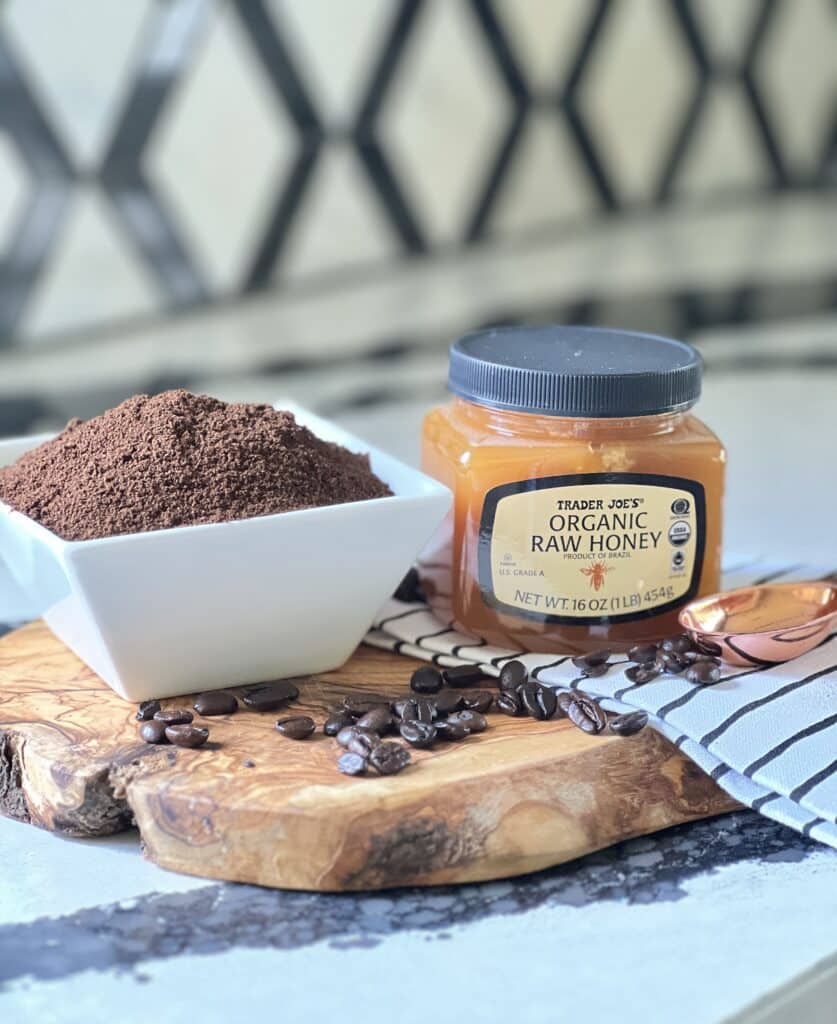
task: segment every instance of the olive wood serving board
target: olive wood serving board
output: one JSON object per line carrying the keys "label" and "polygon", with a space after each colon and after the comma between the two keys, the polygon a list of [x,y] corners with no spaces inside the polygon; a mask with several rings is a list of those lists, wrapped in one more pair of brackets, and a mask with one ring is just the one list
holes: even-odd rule
{"label": "olive wood serving board", "polygon": [[[134,706],[118,697],[39,622],[0,638],[0,812],[62,834],[91,837],[138,826],[146,855],[163,867],[195,875],[295,889],[334,891],[476,881],[525,873],[568,860],[628,838],[734,809],[737,805],[670,743],[649,728],[630,738],[586,736],[565,719],[543,722],[491,714],[487,731],[458,744],[444,743],[429,751],[412,751],[414,763],[397,777],[344,777],[336,771],[337,742],[318,733],[304,742],[283,738],[273,727],[280,712],[239,712],[201,721],[210,727],[210,743],[197,751],[140,742]],[[412,660],[362,646],[343,668],[303,682],[294,710],[310,712],[320,724],[326,710],[347,693],[407,693]],[[175,698],[163,706],[191,706],[189,698]]]}

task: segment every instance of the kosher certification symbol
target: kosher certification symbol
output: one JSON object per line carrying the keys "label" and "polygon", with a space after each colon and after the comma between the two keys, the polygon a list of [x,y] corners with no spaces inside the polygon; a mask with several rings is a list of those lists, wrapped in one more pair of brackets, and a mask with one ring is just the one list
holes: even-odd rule
{"label": "kosher certification symbol", "polygon": [[677,546],[681,546],[687,543],[691,537],[692,532],[690,524],[684,520],[678,520],[671,525],[668,532],[668,538],[671,544]]}

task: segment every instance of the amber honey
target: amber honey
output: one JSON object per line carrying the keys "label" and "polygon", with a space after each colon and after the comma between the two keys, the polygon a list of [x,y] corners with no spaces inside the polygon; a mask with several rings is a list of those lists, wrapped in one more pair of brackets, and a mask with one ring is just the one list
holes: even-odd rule
{"label": "amber honey", "polygon": [[422,468],[452,489],[453,511],[423,554],[418,571],[430,603],[438,615],[491,644],[523,650],[581,653],[607,646],[619,650],[678,631],[677,613],[690,599],[719,590],[725,452],[718,438],[690,411],[700,389],[700,356],[684,343],[632,333],[572,328],[509,329],[472,335],[453,346],[451,376],[454,401],[429,413],[423,427]]}

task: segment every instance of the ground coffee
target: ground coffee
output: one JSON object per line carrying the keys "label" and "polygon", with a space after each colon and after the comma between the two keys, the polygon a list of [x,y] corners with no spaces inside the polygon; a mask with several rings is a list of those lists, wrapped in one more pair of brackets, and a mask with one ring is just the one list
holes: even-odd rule
{"label": "ground coffee", "polygon": [[390,489],[372,473],[368,458],[322,440],[295,421],[294,415],[264,405],[227,403],[176,389],[153,397],[140,395],[87,422],[72,420],[59,436],[28,453],[11,466],[0,470],[0,499],[66,539],[79,540],[203,523],[214,523],[390,495]]}

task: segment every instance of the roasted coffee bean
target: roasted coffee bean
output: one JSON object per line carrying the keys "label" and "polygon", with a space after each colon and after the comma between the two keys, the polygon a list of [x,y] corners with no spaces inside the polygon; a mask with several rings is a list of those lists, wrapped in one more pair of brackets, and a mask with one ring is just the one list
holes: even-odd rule
{"label": "roasted coffee bean", "polygon": [[707,661],[701,661],[695,663],[688,668],[686,672],[686,679],[690,682],[703,685],[719,682],[721,676],[721,668],[719,664]]}
{"label": "roasted coffee bean", "polygon": [[661,652],[672,652],[679,655],[685,654],[689,652],[694,648],[690,637],[684,634],[674,636],[665,638],[660,645]]}
{"label": "roasted coffee bean", "polygon": [[139,730],[140,736],[146,743],[155,744],[162,744],[168,742],[165,733],[167,727],[165,722],[154,720],[150,720],[143,723]]}
{"label": "roasted coffee bean", "polygon": [[170,743],[181,747],[194,748],[201,746],[206,742],[209,736],[209,728],[188,724],[168,725],[165,730],[165,734]]}
{"label": "roasted coffee bean", "polygon": [[464,695],[454,690],[444,690],[436,696],[433,701],[437,716],[444,717],[461,709]]}
{"label": "roasted coffee bean", "polygon": [[554,690],[550,687],[545,687],[535,682],[529,682],[520,687],[520,697],[524,708],[530,716],[539,720],[545,720],[550,718],[554,715],[557,705],[557,699]]}
{"label": "roasted coffee bean", "polygon": [[419,576],[417,571],[413,566],[405,575],[392,595],[396,600],[407,602],[424,601],[425,599],[420,587]]}
{"label": "roasted coffee bean", "polygon": [[380,742],[378,735],[370,730],[360,729],[355,725],[349,725],[340,730],[335,736],[337,743],[345,748],[349,748],[349,744],[359,735],[363,735],[373,740]]}
{"label": "roasted coffee bean", "polygon": [[433,701],[426,699],[418,699],[415,703],[415,719],[421,722],[432,723],[436,717],[436,709]]}
{"label": "roasted coffee bean", "polygon": [[352,752],[368,757],[373,749],[382,743],[381,739],[378,734],[367,730],[356,730],[355,734],[350,739],[347,745],[347,749]]}
{"label": "roasted coffee bean", "polygon": [[632,663],[643,665],[651,664],[655,661],[657,654],[657,646],[654,644],[645,644],[641,645],[637,645],[631,648],[628,653],[628,658]]}
{"label": "roasted coffee bean", "polygon": [[402,722],[399,730],[401,737],[413,746],[420,748],[430,747],[435,741],[437,737],[437,732],[436,728],[433,724],[416,721]]}
{"label": "roasted coffee bean", "polygon": [[441,671],[446,685],[453,687],[464,686],[469,686],[486,678],[485,673],[477,666],[473,665],[463,665],[459,666],[445,668]]}
{"label": "roasted coffee bean", "polygon": [[448,721],[463,725],[472,733],[478,733],[484,731],[487,727],[487,719],[479,712],[471,710],[462,710],[449,717]]}
{"label": "roasted coffee bean", "polygon": [[347,751],[338,758],[337,765],[339,771],[344,774],[352,776],[362,775],[366,772],[367,764],[367,758],[359,754],[349,751]]}
{"label": "roasted coffee bean", "polygon": [[377,707],[368,712],[357,720],[356,725],[360,728],[365,728],[382,735],[388,732],[392,727],[394,723],[394,719],[389,709],[381,707]]}
{"label": "roasted coffee bean", "polygon": [[248,689],[243,697],[243,703],[253,711],[272,711],[295,699],[299,696],[299,689],[291,680],[280,680],[275,682],[264,684]]}
{"label": "roasted coffee bean", "polygon": [[195,698],[193,705],[195,711],[202,716],[207,717],[232,714],[238,709],[238,703],[234,694],[225,690],[219,690],[201,694]]}
{"label": "roasted coffee bean", "polygon": [[575,699],[575,694],[573,691],[565,690],[557,693],[556,695],[557,711],[566,716],[568,711],[569,704]]}
{"label": "roasted coffee bean", "polygon": [[410,680],[410,687],[414,692],[422,694],[435,694],[439,692],[444,685],[442,675],[437,669],[431,666],[423,666],[414,671]]}
{"label": "roasted coffee bean", "polygon": [[634,735],[640,731],[646,726],[648,719],[647,713],[643,711],[634,711],[613,717],[609,720],[608,726],[609,731],[616,735],[626,737]]}
{"label": "roasted coffee bean", "polygon": [[502,691],[496,699],[496,707],[499,712],[511,716],[517,716],[522,713],[523,707],[519,695],[511,691]]}
{"label": "roasted coffee bean", "polygon": [[462,694],[462,709],[478,711],[482,714],[486,714],[490,709],[494,699],[492,693],[485,691],[473,691],[475,692]]}
{"label": "roasted coffee bean", "polygon": [[381,775],[391,775],[402,771],[411,762],[411,755],[406,748],[397,743],[389,741],[381,743],[372,750],[369,756],[369,762]]}
{"label": "roasted coffee bean", "polygon": [[574,698],[568,705],[567,714],[571,721],[584,732],[594,734],[601,732],[607,726],[607,717],[597,702],[581,694],[576,694]]}
{"label": "roasted coffee bean", "polygon": [[344,708],[350,712],[355,719],[359,718],[370,711],[380,707],[390,711],[391,706],[391,702],[389,698],[383,695],[377,694],[369,694],[358,697],[349,695],[343,698],[342,704]]}
{"label": "roasted coffee bean", "polygon": [[601,650],[577,656],[572,658],[572,661],[575,666],[583,671],[589,670],[590,668],[606,664],[611,654],[610,650]]}
{"label": "roasted coffee bean", "polygon": [[700,662],[705,662],[719,666],[721,665],[721,659],[716,656],[702,653],[693,652],[687,655],[687,656],[692,664]]}
{"label": "roasted coffee bean", "polygon": [[398,719],[407,720],[414,720],[416,716],[415,711],[416,702],[414,698],[404,698],[393,701],[392,706],[393,713]]}
{"label": "roasted coffee bean", "polygon": [[311,717],[303,715],[296,715],[281,718],[276,721],[275,727],[282,735],[290,739],[297,740],[302,740],[306,739],[315,731],[316,725],[314,721]]}
{"label": "roasted coffee bean", "polygon": [[654,662],[635,665],[627,669],[625,673],[626,677],[633,683],[638,684],[644,684],[658,677],[662,671],[662,666]]}
{"label": "roasted coffee bean", "polygon": [[499,675],[498,685],[501,690],[510,691],[515,691],[524,683],[528,680],[528,671],[524,663],[518,660],[512,660],[503,665]]}
{"label": "roasted coffee bean", "polygon": [[137,721],[148,721],[154,718],[154,716],[161,708],[160,700],[155,699],[140,702],[135,717]]}
{"label": "roasted coffee bean", "polygon": [[165,723],[165,725],[172,725],[187,724],[193,722],[193,717],[192,713],[185,709],[179,708],[173,709],[166,709],[158,711],[154,714],[154,720]]}
{"label": "roasted coffee bean", "polygon": [[661,651],[658,657],[656,664],[661,665],[664,672],[668,674],[677,675],[682,673],[690,664],[689,660],[684,655],[671,651]]}
{"label": "roasted coffee bean", "polygon": [[437,714],[434,702],[426,699],[420,698],[405,702],[398,702],[401,704],[399,717],[403,721],[414,721],[416,720],[429,723],[434,721]]}
{"label": "roasted coffee bean", "polygon": [[460,722],[456,721],[454,717],[439,720],[434,723],[438,739],[450,741],[458,741],[466,738],[470,733],[469,727]]}
{"label": "roasted coffee bean", "polygon": [[336,736],[344,727],[351,726],[354,720],[349,711],[343,708],[334,710],[330,713],[323,726],[323,731],[326,736]]}

